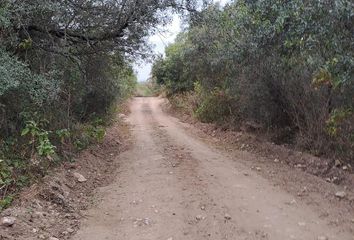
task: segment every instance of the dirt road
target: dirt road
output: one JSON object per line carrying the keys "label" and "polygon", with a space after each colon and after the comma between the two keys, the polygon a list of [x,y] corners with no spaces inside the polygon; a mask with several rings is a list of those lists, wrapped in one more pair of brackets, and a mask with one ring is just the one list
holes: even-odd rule
{"label": "dirt road", "polygon": [[258,174],[257,169],[252,170],[240,161],[204,142],[176,119],[165,114],[160,108],[161,98],[135,98],[131,106],[131,113],[128,120],[131,124],[135,142],[134,147],[117,158],[121,165],[114,182],[97,193],[101,200],[97,206],[89,211],[81,229],[73,239],[78,240],[195,240],[208,239],[217,240],[232,239],[237,240],[258,239],[285,240],[289,239],[308,240],[326,239],[353,240],[353,234],[333,224],[305,203],[294,201],[295,197],[276,186]]}

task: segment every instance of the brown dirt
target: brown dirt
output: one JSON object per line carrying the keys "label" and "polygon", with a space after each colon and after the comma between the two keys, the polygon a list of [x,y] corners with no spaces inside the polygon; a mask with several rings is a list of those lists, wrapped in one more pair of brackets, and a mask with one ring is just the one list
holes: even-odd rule
{"label": "brown dirt", "polygon": [[[127,150],[130,142],[129,137],[129,129],[127,124],[117,120],[108,130],[105,138],[103,142],[84,151],[76,157],[76,161],[71,163],[66,163],[54,170],[40,182],[23,191],[12,207],[2,212],[0,216],[11,216],[16,217],[16,222],[14,226],[9,228],[0,226],[0,239],[13,240],[48,239],[51,237],[55,237],[59,239],[68,239],[76,232],[80,225],[80,220],[85,216],[81,213],[95,203],[93,192],[96,188],[104,186],[110,183],[116,170],[119,166],[119,162],[115,161],[118,155],[123,151]],[[83,175],[88,181],[80,184],[73,175],[75,172]]]}
{"label": "brown dirt", "polygon": [[[285,240],[289,239],[308,240],[326,239],[333,240],[354,240],[354,219],[352,180],[353,175],[333,167],[331,161],[323,163],[321,159],[266,142],[251,134],[221,130],[212,125],[197,123],[192,124],[181,121],[162,111],[161,105],[165,105],[165,100],[160,98],[136,98],[131,104],[131,113],[128,120],[131,125],[132,140],[134,144],[129,148],[129,132],[127,126],[117,122],[108,132],[103,144],[82,152],[75,163],[67,164],[46,177],[43,182],[24,191],[19,201],[11,208],[1,214],[17,217],[17,223],[11,228],[0,227],[0,239],[48,239],[53,236],[59,239],[91,240],[189,240],[211,239],[216,240],[236,239],[245,240]],[[73,172],[79,172],[87,178],[88,182],[80,183],[73,177]],[[348,195],[342,199],[336,198],[334,193],[344,189]],[[340,180],[326,179],[332,171],[337,176],[344,176]]]}
{"label": "brown dirt", "polygon": [[[345,186],[327,182],[320,178],[285,163],[290,161],[292,155],[282,155],[282,151],[269,146],[269,151],[279,154],[279,162],[275,162],[272,154],[260,154],[264,151],[253,150],[240,137],[241,151],[235,150],[238,143],[233,143],[234,138],[230,137],[231,141],[222,141],[223,135],[218,136],[213,132],[211,136],[190,124],[183,123],[161,111],[162,98],[136,98],[131,105],[132,112],[129,117],[135,142],[134,147],[114,159],[120,164],[115,179],[110,185],[100,189],[96,196],[100,198],[99,204],[85,212],[85,218],[78,233],[73,239],[78,240],[105,239],[136,240],[221,239],[263,239],[282,240],[291,239],[308,240],[325,239],[354,240],[353,219],[354,213],[352,203],[354,195],[352,189],[346,189],[347,197],[341,200],[334,196],[336,191],[343,190]],[[307,156],[302,154],[294,158],[302,158],[305,163]]]}
{"label": "brown dirt", "polygon": [[[334,159],[330,159],[322,157],[317,157],[311,154],[294,149],[294,146],[290,146],[286,144],[282,145],[278,145],[267,140],[269,138],[264,133],[255,131],[247,131],[241,126],[238,131],[216,125],[212,123],[203,123],[188,114],[184,111],[181,111],[173,106],[166,100],[163,104],[163,109],[170,114],[175,116],[183,122],[191,125],[197,130],[196,134],[212,143],[216,146],[228,152],[237,152],[242,151],[251,153],[261,157],[260,162],[270,166],[272,168],[277,168],[278,166],[285,167],[284,164],[289,169],[295,169],[296,173],[299,170],[321,178],[327,182],[337,185],[344,189],[354,186],[354,173],[351,165],[338,162]],[[354,198],[348,198],[349,203],[354,206]]]}

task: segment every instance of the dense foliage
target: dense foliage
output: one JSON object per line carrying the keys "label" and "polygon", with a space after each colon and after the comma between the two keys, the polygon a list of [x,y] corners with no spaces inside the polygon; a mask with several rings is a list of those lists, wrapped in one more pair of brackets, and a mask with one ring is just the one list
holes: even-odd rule
{"label": "dense foliage", "polygon": [[222,8],[218,5],[211,5],[200,14],[191,18],[189,26],[166,51],[166,56],[157,60],[154,65],[153,76],[156,82],[166,86],[170,94],[195,90],[197,97],[195,108],[195,114],[205,121],[232,120],[235,126],[242,122],[249,122],[283,133],[277,135],[279,142],[290,141],[318,154],[328,154],[348,160],[354,159],[354,118],[353,114],[354,100],[354,3],[350,0],[312,0],[308,1],[252,0],[239,0],[229,4]]}
{"label": "dense foliage", "polygon": [[29,174],[42,174],[46,167],[56,161],[59,155],[71,155],[73,148],[82,149],[94,139],[102,139],[104,132],[103,125],[116,104],[131,94],[135,86],[136,80],[131,63],[135,58],[149,56],[149,46],[146,42],[148,36],[158,26],[166,24],[169,20],[168,12],[191,10],[197,5],[194,1],[152,0],[141,1],[129,0],[1,0],[0,5],[0,178],[0,209],[9,202],[6,193],[24,183]]}

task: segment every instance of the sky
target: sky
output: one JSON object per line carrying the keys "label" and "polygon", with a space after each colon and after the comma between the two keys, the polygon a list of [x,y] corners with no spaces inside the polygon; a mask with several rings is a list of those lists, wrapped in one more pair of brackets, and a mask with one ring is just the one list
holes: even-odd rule
{"label": "sky", "polygon": [[[153,50],[154,54],[164,54],[165,50],[166,47],[171,43],[173,43],[176,37],[181,30],[181,21],[179,17],[180,16],[174,15],[172,22],[162,30],[163,33],[158,33],[153,35],[149,37],[149,43],[153,46]],[[151,69],[153,64],[147,61],[143,61],[145,62],[136,63],[134,68],[137,74],[138,80],[139,82],[143,82],[147,80],[150,76]]]}
{"label": "sky", "polygon": [[[161,31],[164,33],[157,33],[149,37],[149,43],[153,46],[153,50],[154,54],[164,54],[166,47],[171,43],[173,43],[176,37],[181,30],[181,21],[178,15],[174,15],[172,22]],[[149,61],[140,62],[135,64],[134,68],[136,72],[139,82],[143,82],[147,80],[150,76],[152,65]],[[219,2],[223,6],[230,0],[215,0],[215,2]]]}

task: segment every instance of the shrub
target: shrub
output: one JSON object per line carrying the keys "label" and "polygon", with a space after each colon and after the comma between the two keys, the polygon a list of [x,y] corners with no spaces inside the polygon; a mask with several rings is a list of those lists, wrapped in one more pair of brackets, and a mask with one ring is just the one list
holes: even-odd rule
{"label": "shrub", "polygon": [[[288,136],[283,139],[294,140],[294,144],[317,154],[344,158],[350,161],[350,154],[353,150],[352,139],[352,119],[351,114],[338,114],[345,109],[354,109],[354,46],[351,40],[354,29],[353,1],[296,1],[264,0],[248,1],[243,0],[229,3],[223,9],[217,4],[212,4],[190,20],[190,27],[185,30],[168,49],[166,56],[155,63],[153,76],[173,94],[192,90],[182,86],[191,86],[190,82],[198,82],[203,89],[204,93],[196,113],[202,120],[219,122],[232,115],[230,119],[237,119],[262,125],[265,130],[270,129],[276,130],[287,129]],[[339,115],[343,118],[337,124],[333,119],[337,120]],[[332,134],[338,131],[338,136]]]}
{"label": "shrub", "polygon": [[[197,95],[200,101],[195,111],[196,116],[202,121],[210,123],[211,122],[224,122],[229,119],[229,117],[233,115],[232,105],[234,100],[224,91],[219,89],[215,89],[210,92],[203,92],[203,90],[197,90]],[[197,89],[201,87],[196,84]]]}

